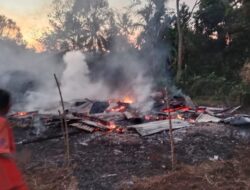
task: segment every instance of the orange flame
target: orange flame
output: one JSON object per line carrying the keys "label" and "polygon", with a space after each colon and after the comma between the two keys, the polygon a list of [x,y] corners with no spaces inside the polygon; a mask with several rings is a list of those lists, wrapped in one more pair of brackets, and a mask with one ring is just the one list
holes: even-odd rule
{"label": "orange flame", "polygon": [[177,116],[177,119],[184,120],[185,120],[184,117],[182,117],[179,113]]}
{"label": "orange flame", "polygon": [[126,110],[126,107],[125,106],[121,106],[119,107],[113,108],[109,111],[114,112],[122,112]]}
{"label": "orange flame", "polygon": [[24,116],[28,114],[27,112],[18,112],[17,115],[20,116]]}
{"label": "orange flame", "polygon": [[131,104],[135,102],[135,99],[131,96],[125,96],[121,98],[113,98],[108,100],[108,101],[111,105],[111,103],[119,102],[124,103]]}
{"label": "orange flame", "polygon": [[132,97],[126,96],[125,96],[122,101],[122,102],[130,104],[134,103],[134,99]]}
{"label": "orange flame", "polygon": [[118,127],[114,124],[116,123],[110,122],[109,126],[107,127],[111,130],[113,130],[117,128]]}

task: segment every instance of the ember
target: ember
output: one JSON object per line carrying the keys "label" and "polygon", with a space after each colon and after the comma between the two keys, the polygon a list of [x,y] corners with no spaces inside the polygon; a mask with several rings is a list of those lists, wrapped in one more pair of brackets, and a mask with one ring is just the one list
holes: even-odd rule
{"label": "ember", "polygon": [[186,119],[181,115],[179,113],[177,116],[177,119],[184,120]]}
{"label": "ember", "polygon": [[124,106],[119,106],[114,108],[113,107],[110,111],[109,109],[108,112],[122,112],[126,110],[126,107]]}
{"label": "ember", "polygon": [[185,106],[181,106],[179,107],[174,108],[164,109],[163,111],[168,113],[169,112],[183,111],[183,112],[191,110],[192,108]]}
{"label": "ember", "polygon": [[117,128],[116,124],[114,122],[110,122],[108,128],[111,130],[113,130]]}
{"label": "ember", "polygon": [[28,113],[26,112],[18,112],[17,115],[22,116],[28,115]]}

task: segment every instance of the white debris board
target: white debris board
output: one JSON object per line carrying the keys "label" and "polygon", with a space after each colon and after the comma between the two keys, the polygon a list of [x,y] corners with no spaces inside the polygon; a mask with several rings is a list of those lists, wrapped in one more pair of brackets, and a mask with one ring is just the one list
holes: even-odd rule
{"label": "white debris board", "polygon": [[201,114],[197,117],[196,121],[197,123],[212,122],[217,123],[221,121],[221,119],[207,114]]}
{"label": "white debris board", "polygon": [[[134,129],[142,136],[145,136],[154,134],[165,130],[169,130],[169,120],[160,120],[162,121],[156,121],[142,124],[136,125],[127,126],[129,127],[127,128]],[[172,128],[174,129],[178,129],[190,126],[191,125],[187,122],[182,120],[176,119],[172,119]]]}

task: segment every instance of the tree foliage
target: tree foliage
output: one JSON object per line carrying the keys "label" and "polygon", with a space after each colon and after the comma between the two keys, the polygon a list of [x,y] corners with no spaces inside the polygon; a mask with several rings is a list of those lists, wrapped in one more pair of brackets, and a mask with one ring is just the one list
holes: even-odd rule
{"label": "tree foliage", "polygon": [[[177,16],[167,9],[165,0],[148,0],[143,5],[140,0],[135,1],[126,11],[117,13],[109,7],[107,0],[55,0],[53,4],[53,10],[50,15],[51,31],[44,36],[43,41],[48,49],[64,51],[75,49],[79,49],[86,52],[92,52],[99,53],[98,62],[104,58],[102,56],[122,53],[124,48],[138,53],[145,59],[145,63],[158,81],[162,85],[166,84],[167,78],[172,78],[176,75],[178,59],[178,44],[179,40]],[[245,63],[249,63],[250,49],[250,2],[247,0],[201,0],[197,2],[198,7],[195,8],[189,7],[184,3],[180,4],[179,19],[182,33],[183,47],[181,51],[182,55],[182,77],[179,84],[189,91],[195,87],[201,87],[208,84],[211,81],[212,86],[217,84],[222,90],[216,90],[216,93],[228,92],[233,88],[240,85],[242,81],[242,68]],[[135,32],[140,34],[136,36],[135,45],[130,43],[129,39],[133,34],[135,39]],[[226,88],[222,88],[223,83],[227,83]],[[195,90],[198,94],[201,90]]]}
{"label": "tree foliage", "polygon": [[12,19],[10,19],[3,15],[0,15],[0,40],[5,40],[10,39],[15,41],[18,45],[24,44],[23,37],[19,27],[17,25]]}
{"label": "tree foliage", "polygon": [[107,31],[109,30],[110,22],[112,22],[113,13],[109,8],[107,0],[70,0],[72,1],[55,0],[53,3],[53,12],[49,16],[52,29],[50,32],[45,34],[45,38],[42,39],[42,41],[46,46],[49,49],[69,50],[76,49],[86,50],[95,52],[100,51],[107,51],[107,43],[106,39],[108,35]]}
{"label": "tree foliage", "polygon": [[[197,80],[206,80],[213,72],[213,80],[218,79],[219,82],[222,77],[226,81],[224,84],[228,83],[228,89],[220,92],[226,96],[240,83],[242,79],[240,74],[243,66],[249,58],[249,49],[250,45],[249,36],[249,2],[242,0],[227,0],[229,1],[221,0],[202,0],[198,9],[195,13],[193,19],[193,25],[186,30],[184,37],[185,50],[184,55],[185,73],[182,79],[183,86],[190,92],[192,86],[199,82]],[[200,88],[201,88],[207,85],[201,85]],[[221,90],[222,89],[221,85],[219,85]]]}

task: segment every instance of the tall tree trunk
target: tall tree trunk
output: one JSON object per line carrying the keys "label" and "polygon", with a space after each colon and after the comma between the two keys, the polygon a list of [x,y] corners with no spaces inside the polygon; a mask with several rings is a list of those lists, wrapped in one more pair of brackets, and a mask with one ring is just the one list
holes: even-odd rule
{"label": "tall tree trunk", "polygon": [[178,51],[177,68],[176,81],[179,82],[181,78],[182,74],[182,65],[183,57],[182,59],[183,47],[183,38],[182,29],[180,21],[180,10],[179,3],[180,5],[180,0],[176,0],[177,19],[178,38]]}

